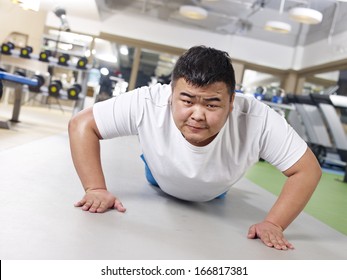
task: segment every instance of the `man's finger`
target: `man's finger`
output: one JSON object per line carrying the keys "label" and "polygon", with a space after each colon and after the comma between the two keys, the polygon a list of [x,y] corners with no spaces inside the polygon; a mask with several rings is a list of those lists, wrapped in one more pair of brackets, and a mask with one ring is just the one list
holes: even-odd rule
{"label": "man's finger", "polygon": [[113,207],[114,208],[118,211],[121,212],[125,212],[126,210],[126,209],[118,199],[116,199]]}
{"label": "man's finger", "polygon": [[106,204],[104,201],[102,202],[101,203],[97,210],[97,213],[104,213],[109,207],[107,206],[107,202]]}
{"label": "man's finger", "polygon": [[82,210],[87,211],[88,211],[91,206],[92,206],[93,203],[94,202],[89,200],[87,201],[86,202],[82,207]]}
{"label": "man's finger", "polygon": [[95,201],[94,201],[89,210],[89,212],[95,213],[100,206],[101,202],[97,200]]}
{"label": "man's finger", "polygon": [[83,199],[79,201],[74,204],[75,207],[79,207],[83,206],[86,202],[86,199],[83,198]]}
{"label": "man's finger", "polygon": [[249,229],[247,237],[250,239],[252,239],[256,238],[256,230],[255,225],[252,225]]}

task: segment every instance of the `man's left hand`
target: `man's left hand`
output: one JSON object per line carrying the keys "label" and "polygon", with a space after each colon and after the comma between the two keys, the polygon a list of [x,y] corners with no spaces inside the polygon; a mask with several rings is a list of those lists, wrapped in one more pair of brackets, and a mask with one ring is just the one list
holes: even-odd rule
{"label": "man's left hand", "polygon": [[281,227],[267,221],[263,221],[263,222],[256,224],[252,225],[249,229],[247,237],[250,239],[260,238],[261,240],[266,246],[275,248],[276,249],[281,250],[294,249],[293,245],[287,241],[283,234],[283,231]]}

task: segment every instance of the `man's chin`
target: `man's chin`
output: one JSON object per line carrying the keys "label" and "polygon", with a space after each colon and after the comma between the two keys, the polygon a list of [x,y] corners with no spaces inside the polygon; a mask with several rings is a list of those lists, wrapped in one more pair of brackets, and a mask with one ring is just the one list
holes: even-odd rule
{"label": "man's chin", "polygon": [[205,146],[210,143],[213,139],[209,138],[197,137],[185,137],[186,140],[191,144],[195,146]]}

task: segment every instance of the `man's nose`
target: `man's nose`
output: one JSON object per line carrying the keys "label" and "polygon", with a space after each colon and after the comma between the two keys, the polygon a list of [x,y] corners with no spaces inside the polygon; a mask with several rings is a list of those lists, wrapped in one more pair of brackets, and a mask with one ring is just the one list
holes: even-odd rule
{"label": "man's nose", "polygon": [[198,104],[195,104],[192,108],[193,112],[192,110],[191,118],[195,120],[196,121],[200,121],[205,119],[205,112],[203,106]]}

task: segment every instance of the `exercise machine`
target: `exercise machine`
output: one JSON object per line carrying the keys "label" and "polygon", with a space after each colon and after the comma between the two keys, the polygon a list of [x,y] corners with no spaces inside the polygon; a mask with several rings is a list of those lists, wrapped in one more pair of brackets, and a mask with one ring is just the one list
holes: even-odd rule
{"label": "exercise machine", "polygon": [[23,77],[22,75],[15,74],[11,74],[0,70],[0,80],[4,86],[13,88],[15,93],[14,106],[13,104],[12,118],[8,121],[0,121],[0,128],[10,129],[10,122],[19,122],[19,117],[21,106],[23,87],[25,85],[35,87],[41,86],[44,80],[40,78],[40,80],[37,75],[32,78]]}
{"label": "exercise machine", "polygon": [[[322,102],[317,104],[317,99],[320,98],[326,101],[326,98],[319,96],[315,101],[311,95],[293,95],[287,94],[287,102],[294,104],[296,110],[290,113],[287,119],[288,121],[298,133],[309,145],[319,161],[321,166],[326,165],[335,166],[341,168],[345,168],[347,159],[346,150],[347,152],[347,141],[346,146],[339,141],[338,142],[340,145],[338,147],[336,141],[332,141],[333,137],[332,131],[328,126],[326,119],[331,117],[324,116],[325,110],[330,105]],[[334,114],[330,107],[329,113]]]}

